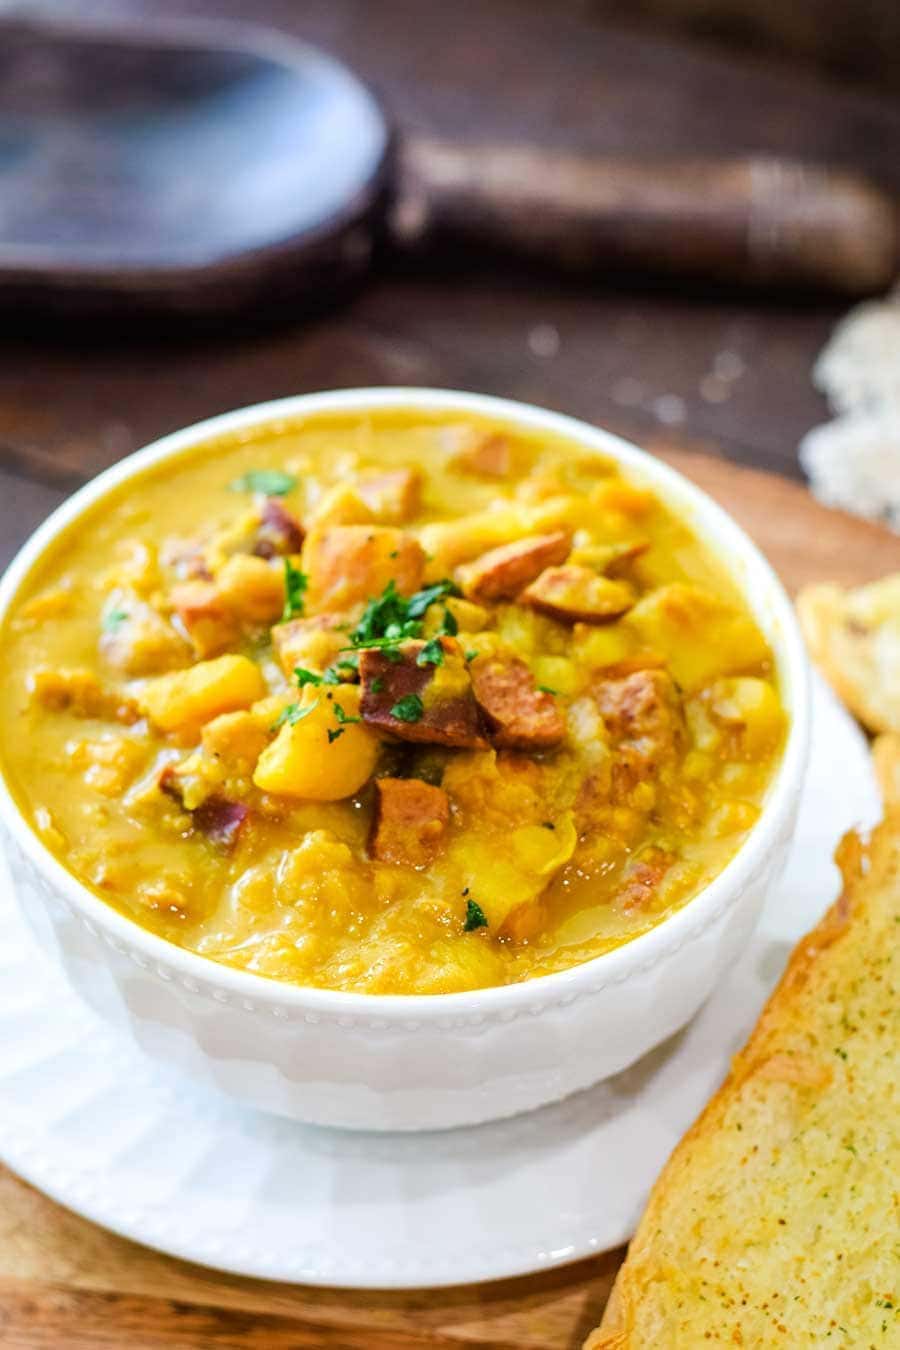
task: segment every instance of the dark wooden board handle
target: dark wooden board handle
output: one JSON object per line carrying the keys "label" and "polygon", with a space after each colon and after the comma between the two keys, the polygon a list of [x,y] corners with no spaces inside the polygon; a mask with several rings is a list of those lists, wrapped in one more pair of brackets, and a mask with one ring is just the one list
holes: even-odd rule
{"label": "dark wooden board handle", "polygon": [[897,264],[897,213],[890,197],[861,177],[830,167],[761,157],[726,159],[641,160],[567,155],[528,147],[456,144],[412,138],[401,149],[399,190],[392,223],[395,239],[407,252],[430,253],[449,248],[509,253],[578,273],[613,273],[616,269],[680,275],[760,287],[799,287],[855,295],[877,292],[892,282]]}

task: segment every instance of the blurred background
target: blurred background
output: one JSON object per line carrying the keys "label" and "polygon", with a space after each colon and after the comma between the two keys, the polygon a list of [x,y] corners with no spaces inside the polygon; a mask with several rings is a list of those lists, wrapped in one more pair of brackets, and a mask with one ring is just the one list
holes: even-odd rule
{"label": "blurred background", "polygon": [[[197,114],[198,63],[158,56],[149,87],[120,53],[102,61],[45,59],[0,33],[0,296],[4,302],[0,358],[0,561],[6,561],[38,521],[77,485],[114,460],[166,432],[232,407],[306,390],[376,384],[458,387],[518,397],[582,416],[650,446],[684,446],[802,479],[797,443],[828,412],[810,371],[833,326],[861,294],[886,291],[892,270],[883,253],[868,278],[825,284],[816,258],[804,277],[744,278],[721,258],[743,226],[729,163],[734,159],[799,160],[832,173],[862,174],[884,208],[900,187],[900,7],[886,0],[552,0],[255,0],[70,0],[64,5],[0,5],[2,24],[122,26],[153,43],[172,22],[249,21],[272,29],[267,48],[274,60],[290,60],[290,39],[304,39],[348,64],[384,108],[393,138],[390,164],[374,155],[361,206],[366,228],[342,243],[348,276],[303,239],[268,258],[266,304],[239,293],[241,272],[215,266],[236,244],[209,249],[209,284],[198,310],[196,274],[153,316],[127,298],[136,273],[127,251],[151,224],[122,207],[131,166],[119,162],[111,188],[102,161],[54,183],[28,166],[23,127],[63,148],[76,141],[79,107],[90,108],[93,130],[124,117],[131,142],[160,153],[154,170],[181,187],[191,242],[218,227],[203,197],[203,168],[212,157],[226,176],[232,152],[244,170],[270,146],[251,109],[230,106],[192,163],[176,133],[180,119]],[[640,165],[639,180],[586,261],[566,236],[583,211],[584,163],[625,160]],[[109,228],[121,267],[120,295],[110,310],[91,293],[83,247],[84,216]],[[414,247],[431,196],[460,169],[446,149],[489,145],[497,158],[480,163],[474,196],[455,185],[439,205],[447,228]],[[271,208],[271,183],[233,183],[237,224],[251,236]],[[555,175],[546,165],[575,158],[557,193],[576,195],[569,217],[554,218]],[[838,227],[869,258],[849,200],[834,207]],[[345,167],[354,155],[339,148],[316,169],[315,190]],[[409,147],[424,146],[430,186],[417,196]],[[303,176],[284,200],[304,217],[313,190]],[[832,208],[816,198],[787,204],[796,217]],[[693,178],[679,162],[715,159]],[[222,30],[204,26],[202,40],[217,48]],[[135,169],[134,206],[148,187]],[[799,246],[816,253],[815,229]],[[315,296],[297,281],[318,280]],[[647,208],[654,224],[641,236]]]}

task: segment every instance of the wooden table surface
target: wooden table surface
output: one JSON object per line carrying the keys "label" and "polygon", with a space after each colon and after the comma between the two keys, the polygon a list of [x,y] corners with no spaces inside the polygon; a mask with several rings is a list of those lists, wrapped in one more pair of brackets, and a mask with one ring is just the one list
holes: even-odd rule
{"label": "wooden table surface", "polygon": [[[383,275],[339,313],[276,330],[193,339],[185,330],[152,341],[69,328],[23,339],[14,316],[0,338],[0,564],[71,489],[108,463],[160,434],[230,407],[309,389],[366,384],[454,386],[526,398],[608,425],[665,454],[726,503],[766,549],[791,587],[825,576],[858,581],[900,566],[900,545],[894,537],[816,506],[797,483],[734,467],[727,459],[797,477],[796,440],[825,414],[808,372],[841,306],[661,291],[569,286],[523,275],[428,276]],[[253,13],[347,57],[379,89],[402,128],[608,150],[765,150],[800,153],[863,168],[900,190],[900,109],[882,96],[828,88],[807,74],[764,68],[612,27],[600,18],[603,6],[570,0],[460,0],[454,5],[423,5],[420,0],[258,0]],[[576,1346],[599,1318],[621,1253],[532,1277],[469,1289],[380,1295],[281,1287],[216,1275],[135,1247],[73,1217],[0,1169],[0,1347],[128,1347],[132,1350],[259,1347],[551,1347]],[[95,16],[149,13],[242,14],[243,1],[95,0],[84,7]]]}

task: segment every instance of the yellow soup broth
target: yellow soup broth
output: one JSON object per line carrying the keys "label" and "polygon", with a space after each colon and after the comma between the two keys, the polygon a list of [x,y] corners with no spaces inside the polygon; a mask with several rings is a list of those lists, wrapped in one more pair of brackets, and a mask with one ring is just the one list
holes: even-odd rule
{"label": "yellow soup broth", "polygon": [[562,970],[625,943],[686,902],[725,866],[754,825],[780,756],[786,725],[769,647],[732,582],[696,534],[655,495],[576,443],[476,418],[390,410],[313,417],[222,437],[150,470],[107,495],[63,534],[30,573],[6,621],[0,695],[0,747],[7,777],[26,817],[49,849],[98,896],[154,933],[208,958],[289,983],[372,993],[443,993],[511,983]]}

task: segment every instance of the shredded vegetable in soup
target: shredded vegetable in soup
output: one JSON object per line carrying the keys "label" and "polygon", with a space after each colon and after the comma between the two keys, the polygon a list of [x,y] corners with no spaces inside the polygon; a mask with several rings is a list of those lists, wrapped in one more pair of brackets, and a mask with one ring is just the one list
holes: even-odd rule
{"label": "shredded vegetable in soup", "polygon": [[655,494],[579,444],[476,419],[382,410],[315,417],[219,439],[157,466],[113,491],[64,533],[32,571],[6,621],[0,703],[3,767],[24,812],[47,847],[100,898],[163,938],[214,960],[286,982],[373,993],[439,993],[502,985],[561,970],[627,942],[688,901],[725,866],[757,819],[782,749],[786,724],[769,646],[729,577],[698,538]]}

